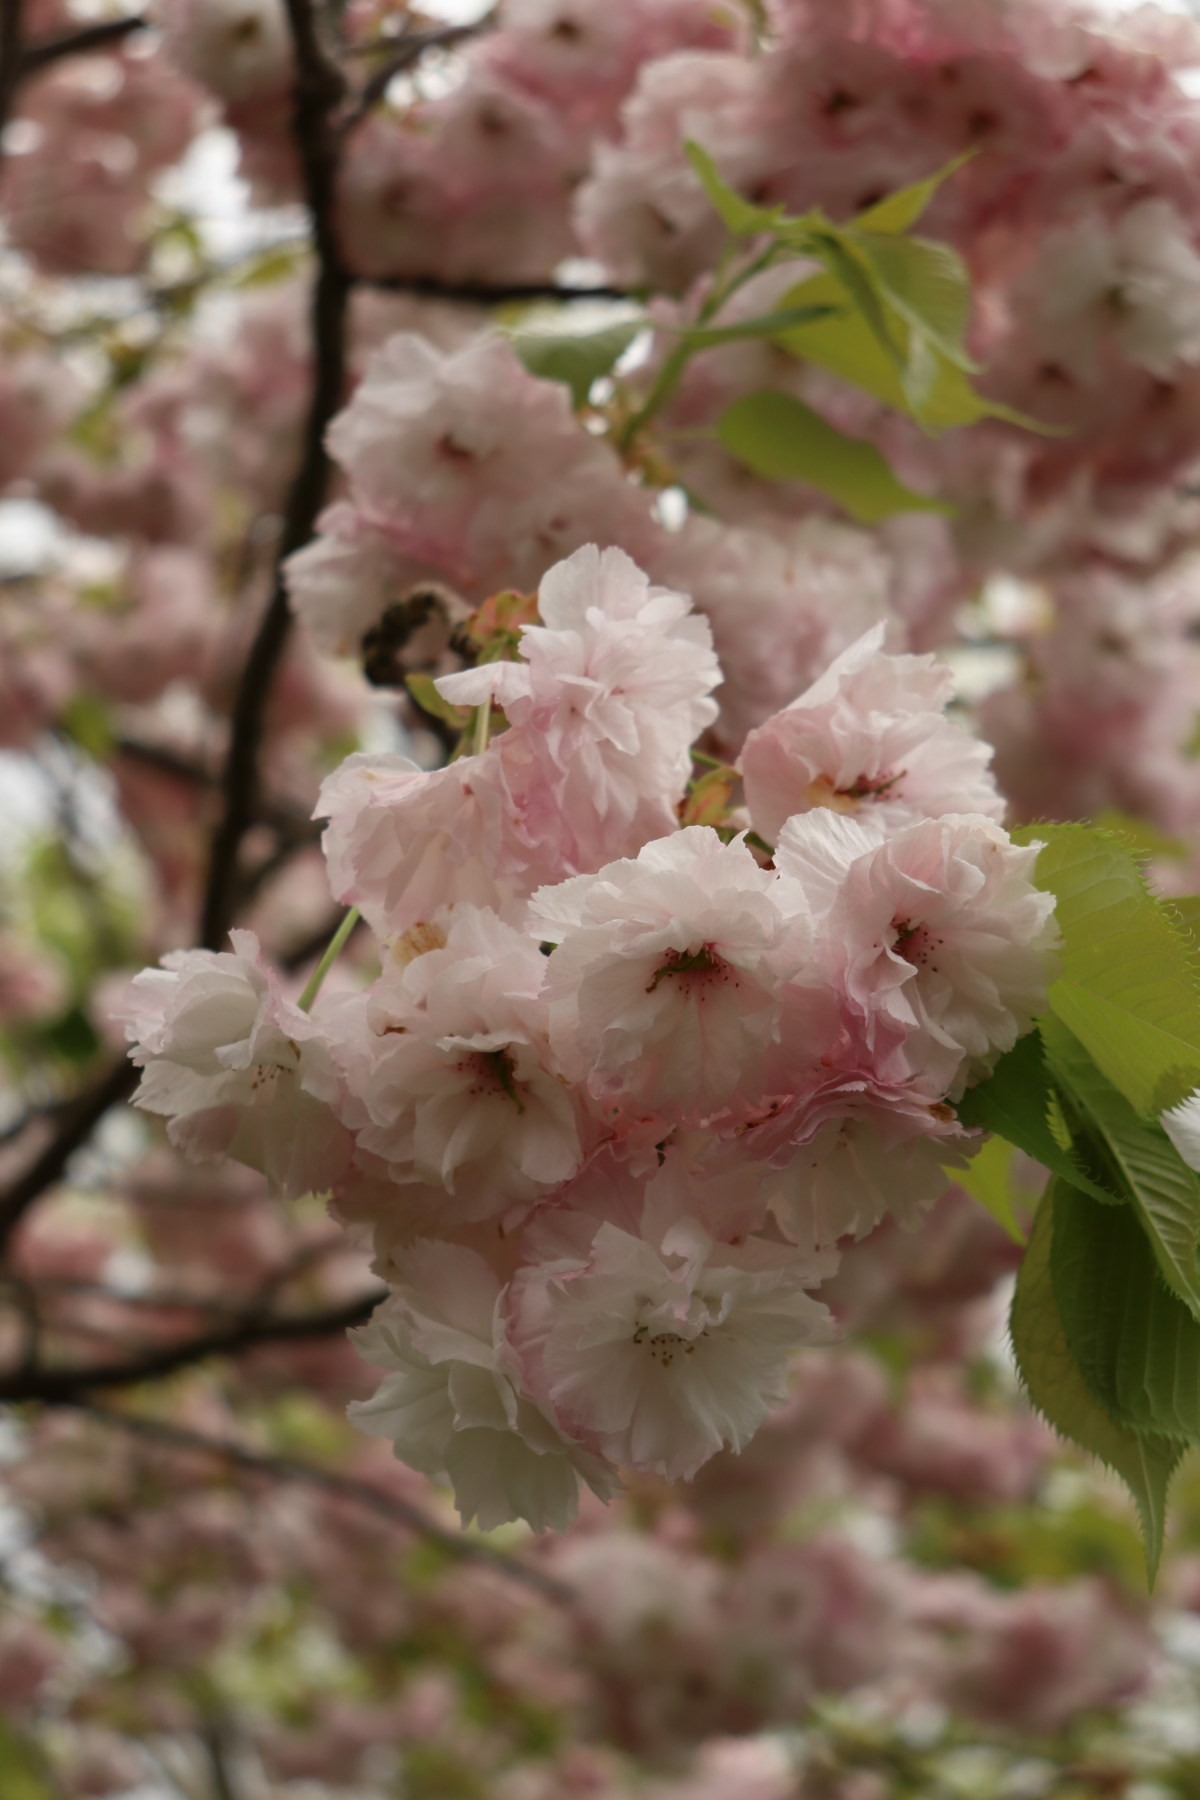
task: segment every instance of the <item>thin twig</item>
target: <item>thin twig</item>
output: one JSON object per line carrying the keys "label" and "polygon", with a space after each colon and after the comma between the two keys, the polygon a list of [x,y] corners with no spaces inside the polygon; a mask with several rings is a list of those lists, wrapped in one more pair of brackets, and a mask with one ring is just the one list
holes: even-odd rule
{"label": "thin twig", "polygon": [[355,128],[384,97],[392,81],[412,68],[431,50],[451,48],[492,28],[495,19],[490,14],[474,22],[406,33],[391,41],[388,46],[389,53],[367,80],[356,101],[340,125],[343,136]]}
{"label": "thin twig", "polygon": [[323,1310],[265,1318],[260,1308],[243,1315],[234,1323],[107,1363],[28,1367],[0,1376],[0,1402],[38,1401],[48,1404],[72,1405],[95,1389],[132,1386],[166,1376],[216,1356],[236,1356],[268,1345],[331,1337],[366,1322],[388,1291],[379,1287],[354,1299]]}
{"label": "thin twig", "polygon": [[351,284],[337,240],[334,216],[338,145],[332,117],[344,94],[344,79],[321,45],[311,0],[286,0],[296,52],[293,134],[301,165],[317,260],[311,312],[314,374],[301,463],[289,495],[276,561],[272,594],[243,669],[232,712],[230,742],[222,783],[224,813],[213,835],[200,932],[201,945],[219,949],[234,918],[238,899],[239,848],[255,816],[258,799],[259,753],[272,682],[288,638],[291,618],[284,568],[286,559],[310,540],[328,488],[331,469],[324,442],[326,430],[344,395],[347,308]]}
{"label": "thin twig", "polygon": [[150,21],[142,15],[129,15],[123,17],[102,21],[76,30],[33,42],[25,47],[19,58],[18,79],[22,79],[42,68],[71,56],[114,47],[132,35],[149,28]]}
{"label": "thin twig", "polygon": [[9,120],[16,91],[22,75],[23,49],[23,0],[0,0],[0,163],[3,157],[3,136]]}
{"label": "thin twig", "polygon": [[[274,676],[287,641],[291,617],[283,571],[284,559],[310,539],[327,490],[330,467],[324,446],[325,429],[342,399],[345,374],[345,325],[350,284],[336,240],[334,218],[337,146],[330,119],[344,92],[343,79],[320,45],[310,0],[287,0],[297,55],[293,132],[303,170],[318,265],[311,308],[315,371],[301,463],[290,491],[276,564],[272,596],[246,660],[232,710],[230,740],[222,781],[223,814],[213,834],[199,940],[209,949],[221,949],[239,899],[239,851],[258,809],[259,753]],[[51,1143],[0,1199],[0,1246],[29,1207],[64,1173],[67,1163],[111,1106],[128,1097],[137,1081],[137,1071],[123,1059],[73,1106]],[[20,46],[20,0],[0,0],[0,66],[8,77],[7,95],[0,76],[0,117],[14,87]]]}
{"label": "thin twig", "polygon": [[433,1542],[457,1559],[478,1562],[493,1568],[561,1605],[570,1605],[575,1597],[565,1584],[505,1552],[442,1527],[412,1503],[360,1479],[296,1459],[253,1450],[247,1446],[152,1419],[81,1400],[65,1402],[86,1415],[148,1439],[182,1450],[209,1455],[252,1473],[279,1479],[304,1481],[355,1502]]}
{"label": "thin twig", "polygon": [[567,286],[550,281],[498,284],[478,282],[448,282],[435,277],[408,275],[356,276],[357,285],[404,293],[453,303],[483,306],[542,301],[568,304],[591,301],[637,302],[646,297],[637,290],[607,284]]}
{"label": "thin twig", "polygon": [[25,1172],[13,1182],[0,1199],[0,1247],[24,1214],[43,1192],[62,1177],[71,1158],[89,1139],[94,1128],[111,1107],[128,1097],[137,1083],[140,1071],[123,1059],[74,1101],[58,1107],[64,1119],[53,1138]]}

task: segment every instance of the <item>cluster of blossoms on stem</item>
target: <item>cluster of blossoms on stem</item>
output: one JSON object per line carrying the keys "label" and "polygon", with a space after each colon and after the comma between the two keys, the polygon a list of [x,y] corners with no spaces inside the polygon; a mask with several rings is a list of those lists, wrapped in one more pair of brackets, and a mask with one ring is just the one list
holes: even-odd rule
{"label": "cluster of blossoms on stem", "polygon": [[910,1225],[940,1193],[968,1141],[953,1104],[1017,1038],[1043,1004],[1055,933],[1051,901],[1030,880],[1036,850],[1008,840],[985,749],[945,714],[951,676],[929,656],[888,655],[879,625],[841,654],[814,686],[748,736],[741,757],[745,809],[716,826],[684,823],[694,744],[714,722],[720,673],[706,625],[683,595],[654,586],[623,551],[586,546],[545,575],[514,660],[487,661],[437,682],[443,698],[504,726],[441,769],[425,772],[400,756],[353,755],[326,782],[319,803],[333,893],[362,912],[379,941],[382,972],[369,988],[302,1009],[288,1001],[248,932],[227,952],[179,952],[135,980],[127,1010],[143,1105],[168,1116],[170,1137],[193,1157],[230,1152],[285,1188],[328,1188],[339,1216],[367,1228],[391,1294],[356,1341],[385,1379],[355,1416],[423,1473],[451,1479],[463,1517],[564,1527],[582,1482],[607,1497],[623,1468],[687,1480],[722,1447],[741,1449],[786,1393],[793,1352],[831,1336],[835,1322],[814,1291],[836,1271],[841,1241],[867,1234],[888,1212]]}

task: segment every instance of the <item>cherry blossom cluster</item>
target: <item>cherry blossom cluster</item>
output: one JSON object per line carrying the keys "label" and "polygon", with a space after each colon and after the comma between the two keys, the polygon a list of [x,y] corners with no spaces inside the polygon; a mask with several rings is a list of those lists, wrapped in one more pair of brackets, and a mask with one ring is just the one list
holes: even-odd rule
{"label": "cherry blossom cluster", "polygon": [[234,933],[231,952],[176,952],[134,981],[127,1014],[144,1108],[168,1116],[171,1139],[194,1158],[228,1153],[266,1172],[285,1192],[328,1187],[343,1218],[366,1224],[392,1293],[357,1343],[385,1380],[355,1415],[417,1469],[451,1479],[462,1514],[490,1527],[514,1516],[561,1529],[572,1515],[580,1480],[607,1496],[622,1468],[688,1479],[721,1447],[741,1448],[785,1395],[792,1353],[831,1334],[832,1316],[812,1291],[836,1270],[838,1241],[869,1233],[888,1212],[911,1225],[943,1189],[965,1141],[953,1103],[1017,1038],[1043,1004],[1054,937],[1051,899],[1031,883],[1035,850],[1009,841],[984,746],[945,714],[951,673],[930,656],[888,655],[879,625],[843,652],[810,689],[748,736],[741,758],[745,816],[722,827],[684,823],[694,743],[714,721],[720,673],[707,626],[683,595],[654,586],[621,550],[585,547],[547,572],[514,660],[485,661],[437,682],[443,698],[505,728],[433,772],[394,755],[352,755],[327,781],[318,802],[333,893],[362,912],[379,941],[383,971],[371,986],[306,1012],[287,998],[250,933]]}

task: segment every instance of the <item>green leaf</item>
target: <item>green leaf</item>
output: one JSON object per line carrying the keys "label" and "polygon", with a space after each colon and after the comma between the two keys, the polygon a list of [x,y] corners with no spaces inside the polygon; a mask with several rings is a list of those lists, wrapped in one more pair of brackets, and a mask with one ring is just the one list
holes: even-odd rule
{"label": "green leaf", "polygon": [[786,210],[781,204],[769,209],[748,203],[725,182],[708,152],[697,142],[686,139],[684,147],[688,159],[700,180],[705,192],[728,229],[734,236],[747,236],[775,230],[786,217]]}
{"label": "green leaf", "polygon": [[1197,1247],[1200,1242],[1200,1178],[1185,1164],[1161,1126],[1144,1122],[1124,1097],[1103,1076],[1072,1034],[1055,1018],[1046,1019],[1043,1028],[1050,1069],[1102,1151],[1141,1226],[1163,1279],[1174,1293],[1200,1318],[1200,1270],[1197,1265]]}
{"label": "green leaf", "polygon": [[1200,954],[1200,895],[1172,896],[1162,902],[1167,917],[1181,930],[1189,944]]}
{"label": "green leaf", "polygon": [[1097,1208],[1085,1195],[1057,1184],[1053,1199],[1052,1282],[1059,1316],[1070,1348],[1091,1391],[1111,1415],[1124,1425],[1193,1444],[1200,1443],[1200,1327],[1181,1301],[1163,1285],[1146,1238],[1129,1208]]}
{"label": "green leaf", "polygon": [[1163,907],[1149,895],[1134,857],[1107,834],[1079,824],[1033,826],[1015,834],[1018,840],[1044,839],[1035,874],[1038,885],[1056,896],[1056,916],[1063,937],[1060,978],[1049,989],[1049,1008],[1071,1031],[1110,1082],[1144,1118],[1155,1119],[1200,1085],[1200,988],[1194,955]]}
{"label": "green leaf", "polygon": [[845,292],[886,361],[902,373],[910,359],[905,325],[886,304],[873,270],[851,235],[828,222],[820,221],[818,230],[808,225],[796,245],[800,251],[821,261]]}
{"label": "green leaf", "polygon": [[1089,821],[1093,826],[1106,831],[1119,840],[1139,858],[1162,858],[1182,861],[1190,855],[1189,847],[1182,839],[1169,835],[1143,818],[1139,818],[1114,808],[1108,808],[1092,816]]}
{"label": "green leaf", "polygon": [[584,405],[596,380],[608,374],[633,341],[646,326],[646,320],[640,316],[620,320],[590,332],[523,330],[512,333],[513,347],[525,368],[537,377],[562,383],[570,388],[574,407],[578,409]]}
{"label": "green leaf", "polygon": [[1019,1270],[1010,1319],[1011,1336],[1017,1366],[1031,1401],[1058,1433],[1111,1467],[1129,1487],[1141,1518],[1149,1583],[1153,1585],[1162,1552],[1167,1491],[1182,1450],[1179,1445],[1158,1433],[1139,1433],[1115,1419],[1093,1395],[1073,1354],[1057,1306],[1051,1268],[1055,1209],[1060,1184],[1053,1183],[1036,1214],[1029,1244]]}
{"label": "green leaf", "polygon": [[[1029,417],[975,393],[963,371],[943,359],[936,359],[933,384],[917,405],[911,404],[900,366],[882,348],[863,319],[855,312],[849,294],[835,276],[825,272],[809,278],[784,294],[780,307],[803,304],[826,305],[834,309],[829,317],[779,333],[776,341],[791,354],[825,369],[865,391],[892,409],[911,413],[927,432],[936,433],[992,417],[1035,431],[1058,435]],[[901,321],[897,321],[897,331],[906,331]]]}
{"label": "green leaf", "polygon": [[880,452],[872,444],[845,436],[803,403],[781,392],[763,390],[735,401],[718,420],[717,433],[724,446],[740,461],[765,479],[801,481],[831,496],[857,521],[871,525],[896,513],[910,511],[950,512],[948,506],[908,489],[895,478]]}
{"label": "green leaf", "polygon": [[1118,1203],[1121,1195],[1098,1184],[1052,1133],[1050,1118],[1054,1096],[1039,1034],[1031,1031],[999,1060],[992,1074],[965,1094],[955,1109],[960,1122],[967,1127],[985,1129],[1025,1152],[1053,1173],[1080,1187],[1102,1203]]}
{"label": "green leaf", "polygon": [[0,1788],[5,1800],[54,1800],[55,1789],[44,1767],[42,1754],[8,1721],[0,1720]]}
{"label": "green leaf", "polygon": [[738,340],[777,336],[781,331],[833,315],[838,309],[830,305],[805,305],[784,308],[747,320],[723,326],[705,327],[659,327],[676,330],[680,338],[694,351]]}
{"label": "green leaf", "polygon": [[[230,285],[237,289],[249,288],[270,285],[295,277],[302,263],[306,247],[298,245],[284,245],[264,253],[233,277]],[[200,244],[197,248],[197,255],[203,258],[204,250]]]}
{"label": "green leaf", "polygon": [[1027,1235],[1017,1220],[1013,1205],[1012,1165],[1014,1153],[1014,1146],[999,1136],[990,1136],[965,1169],[957,1168],[947,1169],[946,1174],[982,1205],[1014,1242],[1024,1245]]}
{"label": "green leaf", "polygon": [[907,232],[920,218],[939,187],[978,153],[974,146],[961,153],[928,178],[895,192],[857,216],[852,222],[854,229],[882,233]]}
{"label": "green leaf", "polygon": [[457,707],[442,696],[436,688],[434,677],[424,673],[416,673],[405,676],[405,686],[419,708],[430,716],[440,719],[458,731],[465,730],[472,717],[472,709]]}
{"label": "green leaf", "polygon": [[968,372],[978,368],[962,347],[970,310],[970,285],[967,270],[960,256],[950,246],[924,239],[855,230],[849,234],[861,257],[867,262],[878,290],[911,330],[924,336],[951,363]]}
{"label": "green leaf", "polygon": [[110,707],[99,696],[81,689],[68,703],[60,715],[58,723],[62,731],[97,761],[106,761],[113,753],[116,741]]}

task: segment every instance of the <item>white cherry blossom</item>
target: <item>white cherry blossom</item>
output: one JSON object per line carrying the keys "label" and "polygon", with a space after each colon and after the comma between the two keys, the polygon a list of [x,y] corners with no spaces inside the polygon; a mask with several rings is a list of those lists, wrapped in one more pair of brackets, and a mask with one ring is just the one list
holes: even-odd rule
{"label": "white cherry blossom", "polygon": [[465,1246],[426,1240],[408,1248],[405,1278],[352,1340],[363,1358],[386,1373],[374,1398],[352,1404],[348,1413],[362,1431],[392,1440],[403,1461],[431,1476],[450,1480],[464,1525],[474,1520],[486,1531],[519,1517],[538,1530],[565,1530],[576,1513],[580,1478],[607,1499],[616,1485],[600,1458],[566,1437],[522,1389],[517,1367],[508,1350],[500,1306],[501,1282],[480,1256]]}
{"label": "white cherry blossom", "polygon": [[947,813],[975,813],[1000,820],[1004,807],[989,770],[991,748],[942,714],[953,688],[953,672],[930,656],[884,654],[885,625],[877,624],[840,655],[804,694],[748,736],[741,758],[747,806],[755,829],[773,844],[788,817],[822,806],[852,816],[868,816],[888,830]]}

